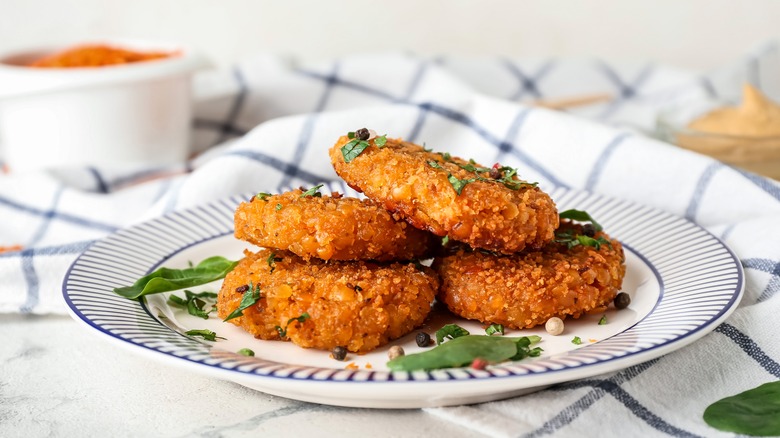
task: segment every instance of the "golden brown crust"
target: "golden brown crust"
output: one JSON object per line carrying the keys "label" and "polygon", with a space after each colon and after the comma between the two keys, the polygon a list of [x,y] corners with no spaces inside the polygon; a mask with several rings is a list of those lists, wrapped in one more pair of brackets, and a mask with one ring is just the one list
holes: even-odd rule
{"label": "golden brown crust", "polygon": [[[579,245],[567,250],[565,245],[554,243],[549,244],[539,251],[507,256],[502,256],[475,251],[470,252],[461,247],[452,254],[434,260],[433,268],[439,273],[442,283],[438,297],[452,312],[465,318],[478,320],[484,323],[498,323],[510,328],[530,328],[544,323],[552,316],[578,318],[583,313],[608,305],[620,290],[625,273],[624,256],[621,244],[604,233],[597,233],[594,237],[605,237],[612,245],[602,244],[599,250],[594,247]],[[566,221],[560,229],[574,229],[576,233],[581,234],[581,228]]]}
{"label": "golden brown crust", "polygon": [[439,279],[430,267],[417,268],[413,263],[380,264],[369,262],[325,262],[314,258],[307,262],[289,252],[276,252],[276,261],[269,266],[270,250],[262,250],[256,253],[246,252],[246,256],[225,279],[218,297],[218,313],[223,320],[240,305],[243,293],[235,290],[250,283],[260,286],[261,298],[257,304],[243,311],[244,316],[228,320],[261,339],[280,340],[276,326],[284,327],[289,319],[308,313],[311,318],[301,323],[292,321],[287,330],[288,339],[302,347],[329,350],[340,345],[353,352],[368,352],[408,333],[421,324],[430,311],[430,307],[439,286]]}
{"label": "golden brown crust", "polygon": [[341,197],[336,193],[319,197],[306,196],[302,198],[302,190],[294,190],[283,194],[268,196],[263,199],[255,197],[249,202],[242,203],[237,209],[235,215],[235,237],[262,247],[288,250],[306,259],[316,257],[325,260],[374,260],[383,261],[425,258],[438,242],[435,236],[395,220],[391,214],[372,201]]}
{"label": "golden brown crust", "polygon": [[[346,163],[340,150],[350,139],[344,135],[330,150],[331,161],[338,175],[356,190],[364,192],[368,197],[384,205],[386,209],[399,214],[412,225],[440,236],[448,235],[451,239],[467,243],[473,247],[510,254],[529,248],[539,248],[553,239],[559,220],[555,205],[548,195],[536,187],[526,185],[514,190],[496,181],[475,181],[465,185],[459,196],[448,179],[449,174],[461,180],[478,176],[458,166],[468,162],[455,158],[444,160],[441,154],[427,152],[421,146],[399,140],[388,139],[383,149],[372,144],[350,162]],[[430,166],[429,161],[435,161],[441,168]]]}

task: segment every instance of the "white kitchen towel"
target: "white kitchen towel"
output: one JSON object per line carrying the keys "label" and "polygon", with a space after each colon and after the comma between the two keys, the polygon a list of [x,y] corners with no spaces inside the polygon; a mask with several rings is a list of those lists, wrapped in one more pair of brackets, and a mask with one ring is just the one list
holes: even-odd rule
{"label": "white kitchen towel", "polygon": [[[649,205],[687,218],[709,229],[732,247],[746,268],[747,292],[738,310],[713,333],[681,351],[616,373],[569,383],[529,396],[467,407],[430,409],[431,414],[495,436],[533,436],[557,433],[567,436],[669,434],[683,436],[714,436],[718,433],[701,422],[701,412],[709,402],[780,377],[780,350],[774,318],[780,311],[780,184],[649,138],[657,112],[687,99],[736,96],[740,83],[747,79],[777,98],[777,46],[771,43],[730,67],[705,75],[660,66],[612,64],[596,60],[529,60],[445,58],[424,59],[404,54],[355,55],[324,64],[300,65],[271,56],[256,56],[230,70],[199,77],[194,149],[203,153],[184,165],[155,168],[73,168],[0,176],[0,246],[22,248],[0,253],[0,312],[65,313],[60,284],[69,265],[91,242],[115,230],[155,216],[238,193],[281,190],[337,179],[325,151],[341,134],[364,127],[491,164],[497,162],[518,167],[520,175],[548,190],[558,187],[582,189]],[[573,110],[571,115],[517,103],[585,95],[608,95],[610,99]]]}

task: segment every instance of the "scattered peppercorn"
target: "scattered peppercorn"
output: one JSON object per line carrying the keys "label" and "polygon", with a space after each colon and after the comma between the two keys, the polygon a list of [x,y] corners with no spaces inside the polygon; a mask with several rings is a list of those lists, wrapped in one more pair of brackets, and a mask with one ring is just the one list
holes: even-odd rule
{"label": "scattered peppercorn", "polygon": [[362,128],[355,131],[355,137],[360,140],[363,141],[368,140],[370,137],[370,133],[368,129],[366,128]]}
{"label": "scattered peppercorn", "polygon": [[630,295],[624,292],[620,292],[615,298],[614,300],[614,304],[617,309],[624,309],[628,307],[630,305],[631,299]]}
{"label": "scattered peppercorn", "polygon": [[594,237],[596,231],[594,226],[591,224],[587,224],[583,225],[583,234],[588,237]]}
{"label": "scattered peppercorn", "polygon": [[347,349],[341,346],[337,346],[332,349],[331,354],[334,360],[342,361],[345,360],[347,355]]}
{"label": "scattered peppercorn", "polygon": [[564,323],[562,319],[557,317],[552,317],[547,320],[545,327],[546,331],[551,335],[556,336],[561,334],[564,330]]}
{"label": "scattered peppercorn", "polygon": [[249,286],[245,284],[236,288],[235,291],[238,293],[243,293],[249,290]]}
{"label": "scattered peppercorn", "polygon": [[501,166],[500,167],[499,163],[495,163],[493,167],[490,169],[489,174],[489,178],[497,180],[502,178],[502,176],[501,171],[499,170]]}
{"label": "scattered peppercorn", "polygon": [[402,347],[396,345],[391,347],[388,352],[388,356],[389,360],[392,360],[398,357],[406,355]]}
{"label": "scattered peppercorn", "polygon": [[431,338],[429,334],[425,332],[419,332],[416,336],[415,340],[416,340],[417,345],[420,347],[427,347],[429,346],[431,342]]}
{"label": "scattered peppercorn", "polygon": [[488,364],[488,363],[485,359],[479,358],[475,358],[472,362],[470,366],[474,369],[479,370],[484,370]]}

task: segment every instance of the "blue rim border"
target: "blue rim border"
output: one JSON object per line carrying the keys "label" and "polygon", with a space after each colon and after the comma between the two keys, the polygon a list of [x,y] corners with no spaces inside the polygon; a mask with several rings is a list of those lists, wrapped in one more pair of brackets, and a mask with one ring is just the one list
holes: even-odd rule
{"label": "blue rim border", "polygon": [[[79,309],[69,296],[67,288],[72,271],[97,242],[93,243],[80,254],[69,268],[63,280],[62,287],[63,296],[73,316],[103,334],[133,346],[208,368],[235,373],[248,377],[260,379],[272,378],[276,379],[338,384],[347,383],[409,383],[416,384],[451,383],[483,379],[522,379],[541,374],[552,374],[603,365],[618,360],[623,360],[680,343],[704,330],[711,331],[715,329],[714,325],[734,310],[744,294],[744,270],[736,254],[719,238],[690,220],[664,212],[672,217],[685,222],[702,231],[720,245],[728,254],[736,269],[737,277],[734,292],[728,302],[718,312],[696,328],[665,342],[622,355],[571,366],[566,365],[559,369],[548,369],[537,371],[529,369],[523,374],[494,375],[489,369],[482,375],[469,374],[468,377],[455,378],[448,373],[449,379],[437,379],[433,377],[435,372],[408,372],[370,371],[366,370],[352,371],[346,379],[333,379],[331,375],[345,370],[307,366],[293,366],[297,370],[283,377],[273,373],[261,374],[251,371],[225,367],[170,353],[115,334],[95,323]],[[652,315],[664,298],[666,290],[664,281],[656,267],[642,254],[629,245],[622,244],[648,266],[658,282],[660,289],[659,297],[651,310],[638,321],[622,331],[602,340],[612,339],[639,325]],[[162,327],[205,349],[206,352],[219,347],[192,339],[176,331],[151,314],[145,302],[140,299],[136,301],[150,318]],[[191,247],[232,234],[232,230],[193,242],[179,248],[158,260],[146,273],[150,272],[175,255]],[[184,214],[237,198],[237,196],[209,203],[203,206],[188,209],[175,213]],[[584,191],[570,189],[565,192],[583,193],[602,199],[610,200],[615,199]],[[134,226],[129,229],[134,229],[143,225],[164,221],[170,214]],[[365,380],[354,380],[350,377],[359,372],[368,374]],[[257,360],[266,365],[289,365],[258,358]],[[333,372],[326,378],[312,378],[320,371]],[[294,377],[295,373],[304,370],[314,370],[305,377]],[[416,379],[411,374],[425,373],[426,379]],[[374,380],[373,376],[380,374],[387,375],[386,379]],[[405,375],[406,379],[395,379],[397,373]],[[622,201],[634,206],[642,205],[629,201]],[[233,354],[238,358],[245,358],[227,350],[220,350]],[[572,351],[582,351],[590,346],[586,346]],[[495,365],[499,370],[503,365]]]}

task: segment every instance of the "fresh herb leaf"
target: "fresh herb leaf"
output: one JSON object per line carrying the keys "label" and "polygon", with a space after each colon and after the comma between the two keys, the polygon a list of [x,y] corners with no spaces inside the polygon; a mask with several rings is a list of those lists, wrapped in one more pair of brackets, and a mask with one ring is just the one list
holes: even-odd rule
{"label": "fresh herb leaf", "polygon": [[275,210],[278,211],[282,209],[283,207],[283,205],[279,203],[277,203],[275,207]]}
{"label": "fresh herb leaf", "polygon": [[324,184],[320,184],[307,190],[300,195],[300,198],[303,198],[311,196],[312,197],[321,197],[321,194],[319,193],[319,189],[324,186]]}
{"label": "fresh herb leaf", "polygon": [[578,234],[574,234],[573,230],[568,229],[564,231],[556,231],[554,241],[557,243],[565,244],[568,250],[576,246],[581,245],[594,247],[596,250],[600,250],[602,244],[606,244],[611,247],[611,242],[602,236],[594,239],[594,238]]}
{"label": "fresh herb leaf", "polygon": [[450,183],[458,195],[461,195],[463,188],[468,184],[477,181],[477,178],[465,179],[461,180],[449,173],[448,178]]}
{"label": "fresh herb leaf", "polygon": [[386,134],[385,135],[379,136],[378,136],[374,139],[374,143],[377,147],[381,148],[384,147],[387,141]]}
{"label": "fresh herb leaf", "polygon": [[267,263],[270,268],[271,268],[269,273],[273,273],[275,269],[275,262],[278,262],[284,260],[280,257],[276,257],[276,255],[273,251],[268,257],[267,259]]}
{"label": "fresh herb leaf", "polygon": [[131,286],[116,288],[112,292],[129,299],[136,299],[146,295],[177,290],[209,283],[224,278],[237,265],[238,261],[231,261],[219,256],[214,256],[201,261],[197,266],[184,269],[172,269],[163,267],[139,279]]}
{"label": "fresh herb leaf", "polygon": [[340,148],[342,155],[344,159],[345,163],[349,163],[361,154],[364,150],[370,146],[370,144],[368,141],[362,140],[355,138]]}
{"label": "fresh herb leaf", "polygon": [[348,134],[347,135],[349,139],[354,139],[355,137],[355,132],[348,132]]}
{"label": "fresh herb leaf", "polygon": [[503,325],[499,324],[491,324],[490,326],[485,329],[486,334],[489,336],[496,334],[504,335],[504,329]]}
{"label": "fresh herb leaf", "polygon": [[582,343],[582,341],[580,337],[579,336],[576,336],[572,339],[571,343],[575,345],[581,345]]}
{"label": "fresh herb leaf", "polygon": [[440,164],[436,161],[432,160],[430,160],[426,163],[431,167],[432,167],[436,169],[443,169]]}
{"label": "fresh herb leaf", "polygon": [[254,287],[250,281],[249,287],[243,294],[239,307],[229,314],[223,321],[227,321],[238,317],[243,316],[243,311],[251,306],[256,304],[261,298],[260,287],[259,285]]}
{"label": "fresh herb leaf", "polygon": [[239,350],[238,351],[237,353],[242,355],[245,356],[255,356],[255,354],[253,350],[247,348],[243,348]]}
{"label": "fresh herb leaf", "polygon": [[425,146],[427,146],[425,142],[423,142],[423,151],[426,152],[432,152],[432,148],[430,148],[430,149]]}
{"label": "fresh herb leaf", "polygon": [[447,324],[437,331],[435,335],[436,336],[437,344],[443,343],[444,339],[453,339],[471,334],[467,330],[461,327],[456,324]]}
{"label": "fresh herb leaf", "polygon": [[269,197],[273,195],[272,194],[264,192],[260,192],[255,195],[256,199],[257,198],[264,201]]}
{"label": "fresh herb leaf", "polygon": [[443,247],[444,246],[447,245],[450,239],[449,240],[449,236],[444,236],[442,239],[441,243]]}
{"label": "fresh herb leaf", "polygon": [[211,341],[216,341],[216,339],[225,339],[227,338],[220,337],[214,332],[210,330],[206,329],[196,329],[185,332],[186,335],[193,336],[197,336],[201,337],[206,340]]}
{"label": "fresh herb leaf", "polygon": [[278,333],[281,338],[285,338],[287,335],[287,329],[289,326],[289,324],[295,321],[302,323],[310,318],[310,316],[306,311],[299,316],[294,318],[290,318],[285,325],[285,327],[283,328],[279,326],[275,326]]}
{"label": "fresh herb leaf", "polygon": [[465,335],[439,345],[432,349],[420,353],[401,356],[388,362],[387,366],[394,371],[404,371],[427,370],[465,366],[471,364],[476,357],[483,359],[490,363],[497,363],[518,358],[538,356],[542,350],[538,348],[531,349],[530,346],[541,339],[537,336],[516,338],[483,336],[479,335]]}
{"label": "fresh herb leaf", "polygon": [[598,325],[606,325],[607,323],[607,319],[606,315],[603,315],[598,322]]}
{"label": "fresh herb leaf", "polygon": [[581,222],[590,222],[594,228],[597,232],[603,230],[602,226],[591,217],[587,212],[579,210],[574,209],[570,209],[563,212],[559,213],[559,217],[563,219],[568,219]]}
{"label": "fresh herb leaf", "polygon": [[708,406],[703,413],[703,419],[708,425],[719,430],[741,434],[760,436],[773,436],[780,435],[780,381],[773,381],[729,397],[724,398]]}
{"label": "fresh herb leaf", "polygon": [[216,299],[217,294],[210,292],[203,292],[196,294],[186,289],[185,292],[186,300],[174,295],[169,296],[169,301],[187,308],[189,314],[198,317],[205,319],[209,319],[208,315],[214,310],[214,304],[212,304],[212,309],[207,312],[204,308],[207,303],[201,298]]}

